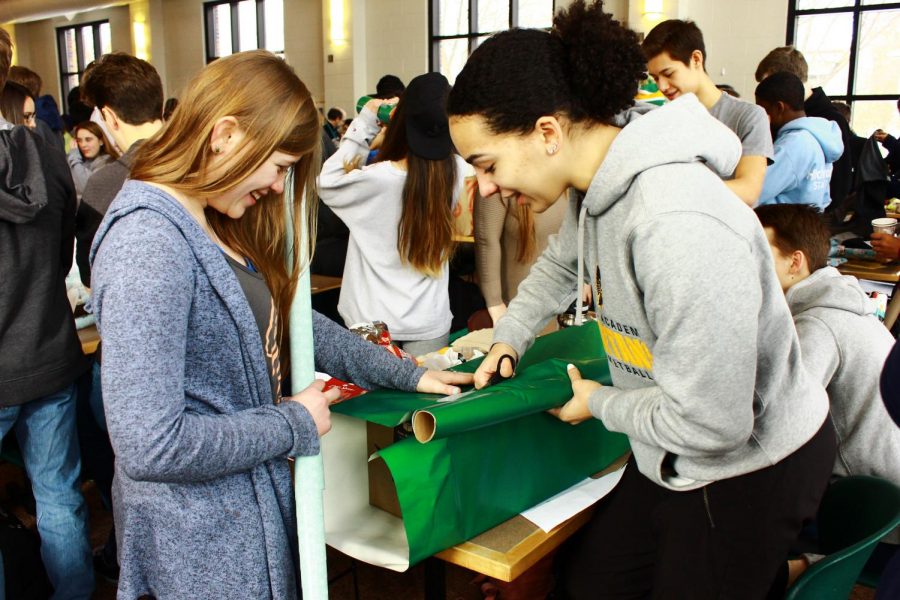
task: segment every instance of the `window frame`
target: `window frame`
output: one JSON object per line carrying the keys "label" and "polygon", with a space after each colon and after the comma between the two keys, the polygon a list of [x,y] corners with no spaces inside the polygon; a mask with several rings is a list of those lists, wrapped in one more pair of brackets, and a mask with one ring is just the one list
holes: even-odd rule
{"label": "window frame", "polygon": [[[232,54],[237,53],[234,49],[240,47],[240,34],[238,6],[241,0],[210,0],[203,3],[204,37],[204,45],[206,65],[221,57],[213,54],[215,42],[214,22],[212,15],[215,8],[222,5],[229,5],[230,11]],[[257,49],[266,49],[265,0],[255,0],[256,6],[256,27]],[[272,52],[277,55],[284,56],[284,47]]]}
{"label": "window frame", "polygon": [[[91,26],[95,60],[103,55],[102,42],[100,32],[100,27],[105,24],[109,27],[109,20],[106,19],[56,27],[57,55],[60,77],[61,102],[64,114],[69,111],[68,98],[71,88],[67,89],[66,80],[74,74],[78,79],[78,84],[80,87],[83,74],[86,68],[84,46],[79,31]],[[66,31],[75,31],[75,43],[77,71],[71,72],[66,70],[67,64],[65,53],[66,49],[65,39]]]}
{"label": "window frame", "polygon": [[[478,31],[478,6],[480,1],[488,2],[491,0],[468,0],[468,33],[448,35],[438,35],[440,16],[440,0],[429,0],[429,72],[440,72],[440,42],[457,39],[466,39],[468,43],[468,52],[470,56],[477,46],[477,42],[479,38],[491,35],[503,30],[498,30],[482,32]],[[509,28],[518,26],[519,13],[518,0],[509,0]],[[553,0],[551,17],[556,12],[557,2]]]}
{"label": "window frame", "polygon": [[854,101],[896,101],[900,94],[900,90],[892,94],[858,94],[854,92],[856,80],[857,63],[861,18],[864,13],[894,10],[900,9],[900,2],[864,5],[862,0],[853,0],[852,5],[840,7],[811,9],[797,9],[800,0],[788,0],[788,9],[786,35],[786,43],[794,46],[797,21],[798,17],[827,14],[852,14],[852,23],[851,42],[848,66],[847,94],[835,96],[829,95],[829,99],[845,101],[852,107]]}

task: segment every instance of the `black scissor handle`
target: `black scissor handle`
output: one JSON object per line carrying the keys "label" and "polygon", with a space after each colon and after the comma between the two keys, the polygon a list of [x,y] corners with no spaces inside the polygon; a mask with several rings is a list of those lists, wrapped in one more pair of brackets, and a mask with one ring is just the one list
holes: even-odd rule
{"label": "black scissor handle", "polygon": [[502,354],[498,361],[496,370],[490,378],[488,384],[493,385],[509,378],[510,377],[502,376],[501,369],[504,360],[508,360],[510,364],[514,375],[517,364],[516,358],[508,354]]}

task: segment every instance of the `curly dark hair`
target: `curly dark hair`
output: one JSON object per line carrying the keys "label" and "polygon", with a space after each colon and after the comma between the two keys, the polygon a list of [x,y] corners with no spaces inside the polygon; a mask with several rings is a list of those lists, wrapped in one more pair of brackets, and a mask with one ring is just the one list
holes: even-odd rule
{"label": "curly dark hair", "polygon": [[493,133],[517,132],[522,134],[532,131],[538,117],[550,115],[563,115],[572,122],[609,123],[614,115],[632,105],[640,83],[646,76],[646,63],[635,33],[623,26],[602,10],[602,0],[595,0],[588,4],[583,0],[578,0],[556,15],[552,30],[512,29],[492,36],[471,55],[449,95],[447,109],[450,116],[480,115],[485,118]]}

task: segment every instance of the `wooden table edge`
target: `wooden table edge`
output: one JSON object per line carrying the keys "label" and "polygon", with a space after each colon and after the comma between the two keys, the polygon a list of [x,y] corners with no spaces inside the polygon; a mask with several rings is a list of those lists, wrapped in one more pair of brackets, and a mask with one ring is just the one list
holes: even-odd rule
{"label": "wooden table edge", "polygon": [[[883,263],[855,260],[851,260],[836,267],[843,275],[850,275],[861,279],[885,283],[897,283],[900,278],[900,264],[896,264],[892,265]],[[894,271],[893,273],[887,272],[882,272],[890,266]]]}

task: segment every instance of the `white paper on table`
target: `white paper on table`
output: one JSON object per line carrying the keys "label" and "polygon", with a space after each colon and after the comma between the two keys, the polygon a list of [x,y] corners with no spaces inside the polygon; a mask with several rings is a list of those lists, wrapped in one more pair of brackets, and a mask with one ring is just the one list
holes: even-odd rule
{"label": "white paper on table", "polygon": [[598,501],[609,493],[620,481],[624,473],[625,465],[620,469],[596,479],[589,478],[567,489],[520,514],[544,531],[548,532],[560,524],[569,519]]}

